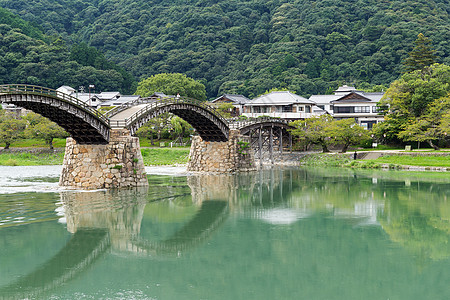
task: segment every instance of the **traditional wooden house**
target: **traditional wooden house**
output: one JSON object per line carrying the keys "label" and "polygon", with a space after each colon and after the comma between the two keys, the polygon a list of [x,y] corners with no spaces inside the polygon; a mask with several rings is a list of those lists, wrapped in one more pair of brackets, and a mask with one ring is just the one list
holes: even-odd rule
{"label": "traditional wooden house", "polygon": [[244,105],[250,101],[252,101],[246,97],[242,95],[229,94],[225,94],[221,96],[211,101],[211,102],[216,104],[218,105],[221,103],[230,103],[232,104],[234,108],[230,111],[231,116],[234,117],[238,116],[242,114]]}
{"label": "traditional wooden house", "polygon": [[340,87],[331,95],[313,95],[308,99],[315,102],[318,107],[326,111],[336,119],[354,118],[357,123],[367,129],[371,129],[373,125],[383,121],[384,117],[378,113],[377,104],[385,94],[381,92],[375,93],[368,93],[354,89],[356,88],[343,85],[345,86]]}
{"label": "traditional wooden house", "polygon": [[291,120],[310,118],[313,114],[314,102],[288,91],[275,91],[268,94],[263,95],[245,104],[243,116],[252,117],[256,117],[265,116],[276,117]]}

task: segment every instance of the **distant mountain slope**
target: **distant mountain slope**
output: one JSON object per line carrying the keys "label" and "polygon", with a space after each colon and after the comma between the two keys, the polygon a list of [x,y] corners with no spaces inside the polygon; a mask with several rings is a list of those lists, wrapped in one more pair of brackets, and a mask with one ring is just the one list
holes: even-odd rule
{"label": "distant mountain slope", "polygon": [[3,8],[0,8],[0,24],[3,24],[11,26],[11,28],[19,29],[25,34],[30,37],[38,39],[43,39],[44,37],[42,31],[25,21],[18,16],[12,13],[8,10]]}
{"label": "distant mountain slope", "polygon": [[326,0],[322,1],[304,0],[174,0],[0,0],[0,5],[19,15],[29,22],[39,24],[47,34],[58,34],[73,42],[84,41],[102,51],[111,59],[139,78],[163,72],[179,72],[203,81],[206,85],[209,99],[224,92],[242,94],[252,97],[272,88],[287,88],[305,96],[315,93],[321,93],[342,83],[356,84],[367,82],[373,85],[390,83],[400,75],[403,60],[412,47],[417,34],[421,32],[432,40],[441,62],[450,64],[450,3],[446,0],[381,1],[373,0]]}
{"label": "distant mountain slope", "polygon": [[45,36],[40,30],[5,9],[0,8],[0,84],[22,83],[46,86],[52,88],[56,88],[62,85],[71,85],[77,88],[94,84],[98,90],[119,90],[125,93],[134,93],[133,78],[121,68],[108,61],[94,48],[90,48],[82,44],[76,46],[70,51],[61,38]]}

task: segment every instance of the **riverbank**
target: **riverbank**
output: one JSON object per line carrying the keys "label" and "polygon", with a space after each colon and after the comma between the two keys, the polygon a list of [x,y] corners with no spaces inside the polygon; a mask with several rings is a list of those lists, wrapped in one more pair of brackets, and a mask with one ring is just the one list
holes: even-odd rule
{"label": "riverbank", "polygon": [[[7,166],[57,165],[61,165],[63,163],[64,153],[64,148],[56,148],[53,150],[46,148],[13,148],[8,150],[0,149],[0,165]],[[188,162],[189,148],[142,148],[141,151],[145,167],[146,166],[153,166],[170,165],[172,166],[183,165]]]}
{"label": "riverbank", "polygon": [[357,152],[356,159],[354,157],[354,152],[342,154],[343,153],[313,153],[300,158],[300,165],[306,166],[323,167],[339,167],[363,169],[388,169],[418,171],[450,171],[450,152],[414,152],[394,151],[390,150],[388,151],[366,152]]}
{"label": "riverbank", "polygon": [[[433,152],[427,151],[417,151],[407,152],[400,150],[385,150],[371,152],[363,151],[357,152],[357,160],[354,159],[354,152],[344,153],[292,152],[286,152],[281,155],[274,156],[273,165],[282,166],[338,167],[365,169],[399,169],[415,171],[450,171],[450,151]],[[7,150],[0,150],[0,165],[7,166],[58,165],[62,164],[64,153],[64,148],[55,148],[53,151],[46,148],[14,148]],[[145,166],[184,166],[187,164],[189,155],[189,148],[142,148],[141,150]],[[267,158],[262,160],[262,165],[272,165],[272,162]],[[257,159],[256,164],[261,165]]]}

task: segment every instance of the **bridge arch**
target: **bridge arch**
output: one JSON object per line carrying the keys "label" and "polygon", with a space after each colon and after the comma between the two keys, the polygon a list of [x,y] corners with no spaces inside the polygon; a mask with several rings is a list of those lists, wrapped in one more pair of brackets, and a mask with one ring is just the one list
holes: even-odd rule
{"label": "bridge arch", "polygon": [[206,103],[192,99],[182,98],[146,98],[140,99],[139,103],[149,103],[129,117],[128,115],[125,119],[117,119],[118,113],[111,117],[111,127],[124,128],[128,128],[133,136],[138,129],[154,118],[162,114],[169,112],[174,114],[186,121],[194,128],[204,141],[215,142],[220,142],[227,141],[229,137],[229,129],[227,121],[212,107]]}
{"label": "bridge arch", "polygon": [[261,128],[266,129],[266,130],[272,128],[279,129],[283,130],[284,133],[286,133],[286,137],[289,133],[288,129],[292,128],[287,122],[283,120],[271,119],[263,119],[259,121],[255,121],[251,123],[245,124],[241,127],[239,129],[241,134],[246,135],[247,135],[253,130]]}
{"label": "bridge arch", "polygon": [[274,151],[283,152],[283,147],[288,146],[289,149],[292,149],[292,136],[289,129],[293,128],[287,120],[275,118],[267,117],[265,118],[253,118],[242,120],[237,119],[230,123],[230,128],[239,130],[240,134],[248,136],[250,139],[250,147],[254,150],[261,162],[261,159],[265,153],[269,153],[272,161],[272,154]]}
{"label": "bridge arch", "polygon": [[109,131],[110,127],[108,118],[76,98],[58,91],[43,87],[30,85],[23,85],[17,84],[15,85],[0,85],[0,102],[14,104],[37,113],[47,118],[56,123],[63,128],[80,144],[107,144],[109,140]]}

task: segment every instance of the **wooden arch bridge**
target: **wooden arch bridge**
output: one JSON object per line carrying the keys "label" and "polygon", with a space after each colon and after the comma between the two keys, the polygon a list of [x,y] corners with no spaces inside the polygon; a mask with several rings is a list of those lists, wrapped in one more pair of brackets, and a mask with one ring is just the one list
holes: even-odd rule
{"label": "wooden arch bridge", "polygon": [[272,118],[240,119],[226,119],[212,106],[207,103],[188,98],[176,97],[159,98],[149,97],[117,107],[107,113],[103,114],[76,98],[61,92],[40,86],[13,84],[15,85],[0,85],[0,102],[16,105],[40,114],[61,126],[70,134],[72,139],[67,139],[63,169],[60,179],[60,185],[70,187],[86,189],[132,187],[148,185],[138,139],[132,136],[151,119],[168,112],[175,114],[189,123],[199,135],[193,138],[187,170],[195,172],[230,173],[238,171],[256,170],[255,157],[260,158],[260,165],[269,153],[269,158],[273,163],[273,152],[283,152],[283,147],[292,147],[292,142],[288,123],[284,120]]}
{"label": "wooden arch bridge", "polygon": [[264,147],[271,137],[268,133],[272,130],[272,138],[276,141],[281,141],[283,136],[289,138],[288,123],[281,119],[270,118],[244,119],[226,119],[212,106],[207,103],[184,97],[167,97],[163,98],[153,97],[142,98],[115,108],[107,113],[103,114],[74,97],[55,90],[39,86],[15,84],[9,85],[0,85],[0,102],[13,104],[30,110],[48,118],[62,127],[80,144],[103,144],[108,143],[111,129],[127,128],[133,136],[138,129],[147,123],[151,119],[168,112],[175,114],[189,123],[205,141],[228,141],[230,130],[240,130],[241,134],[252,136],[252,144],[255,148]]}

